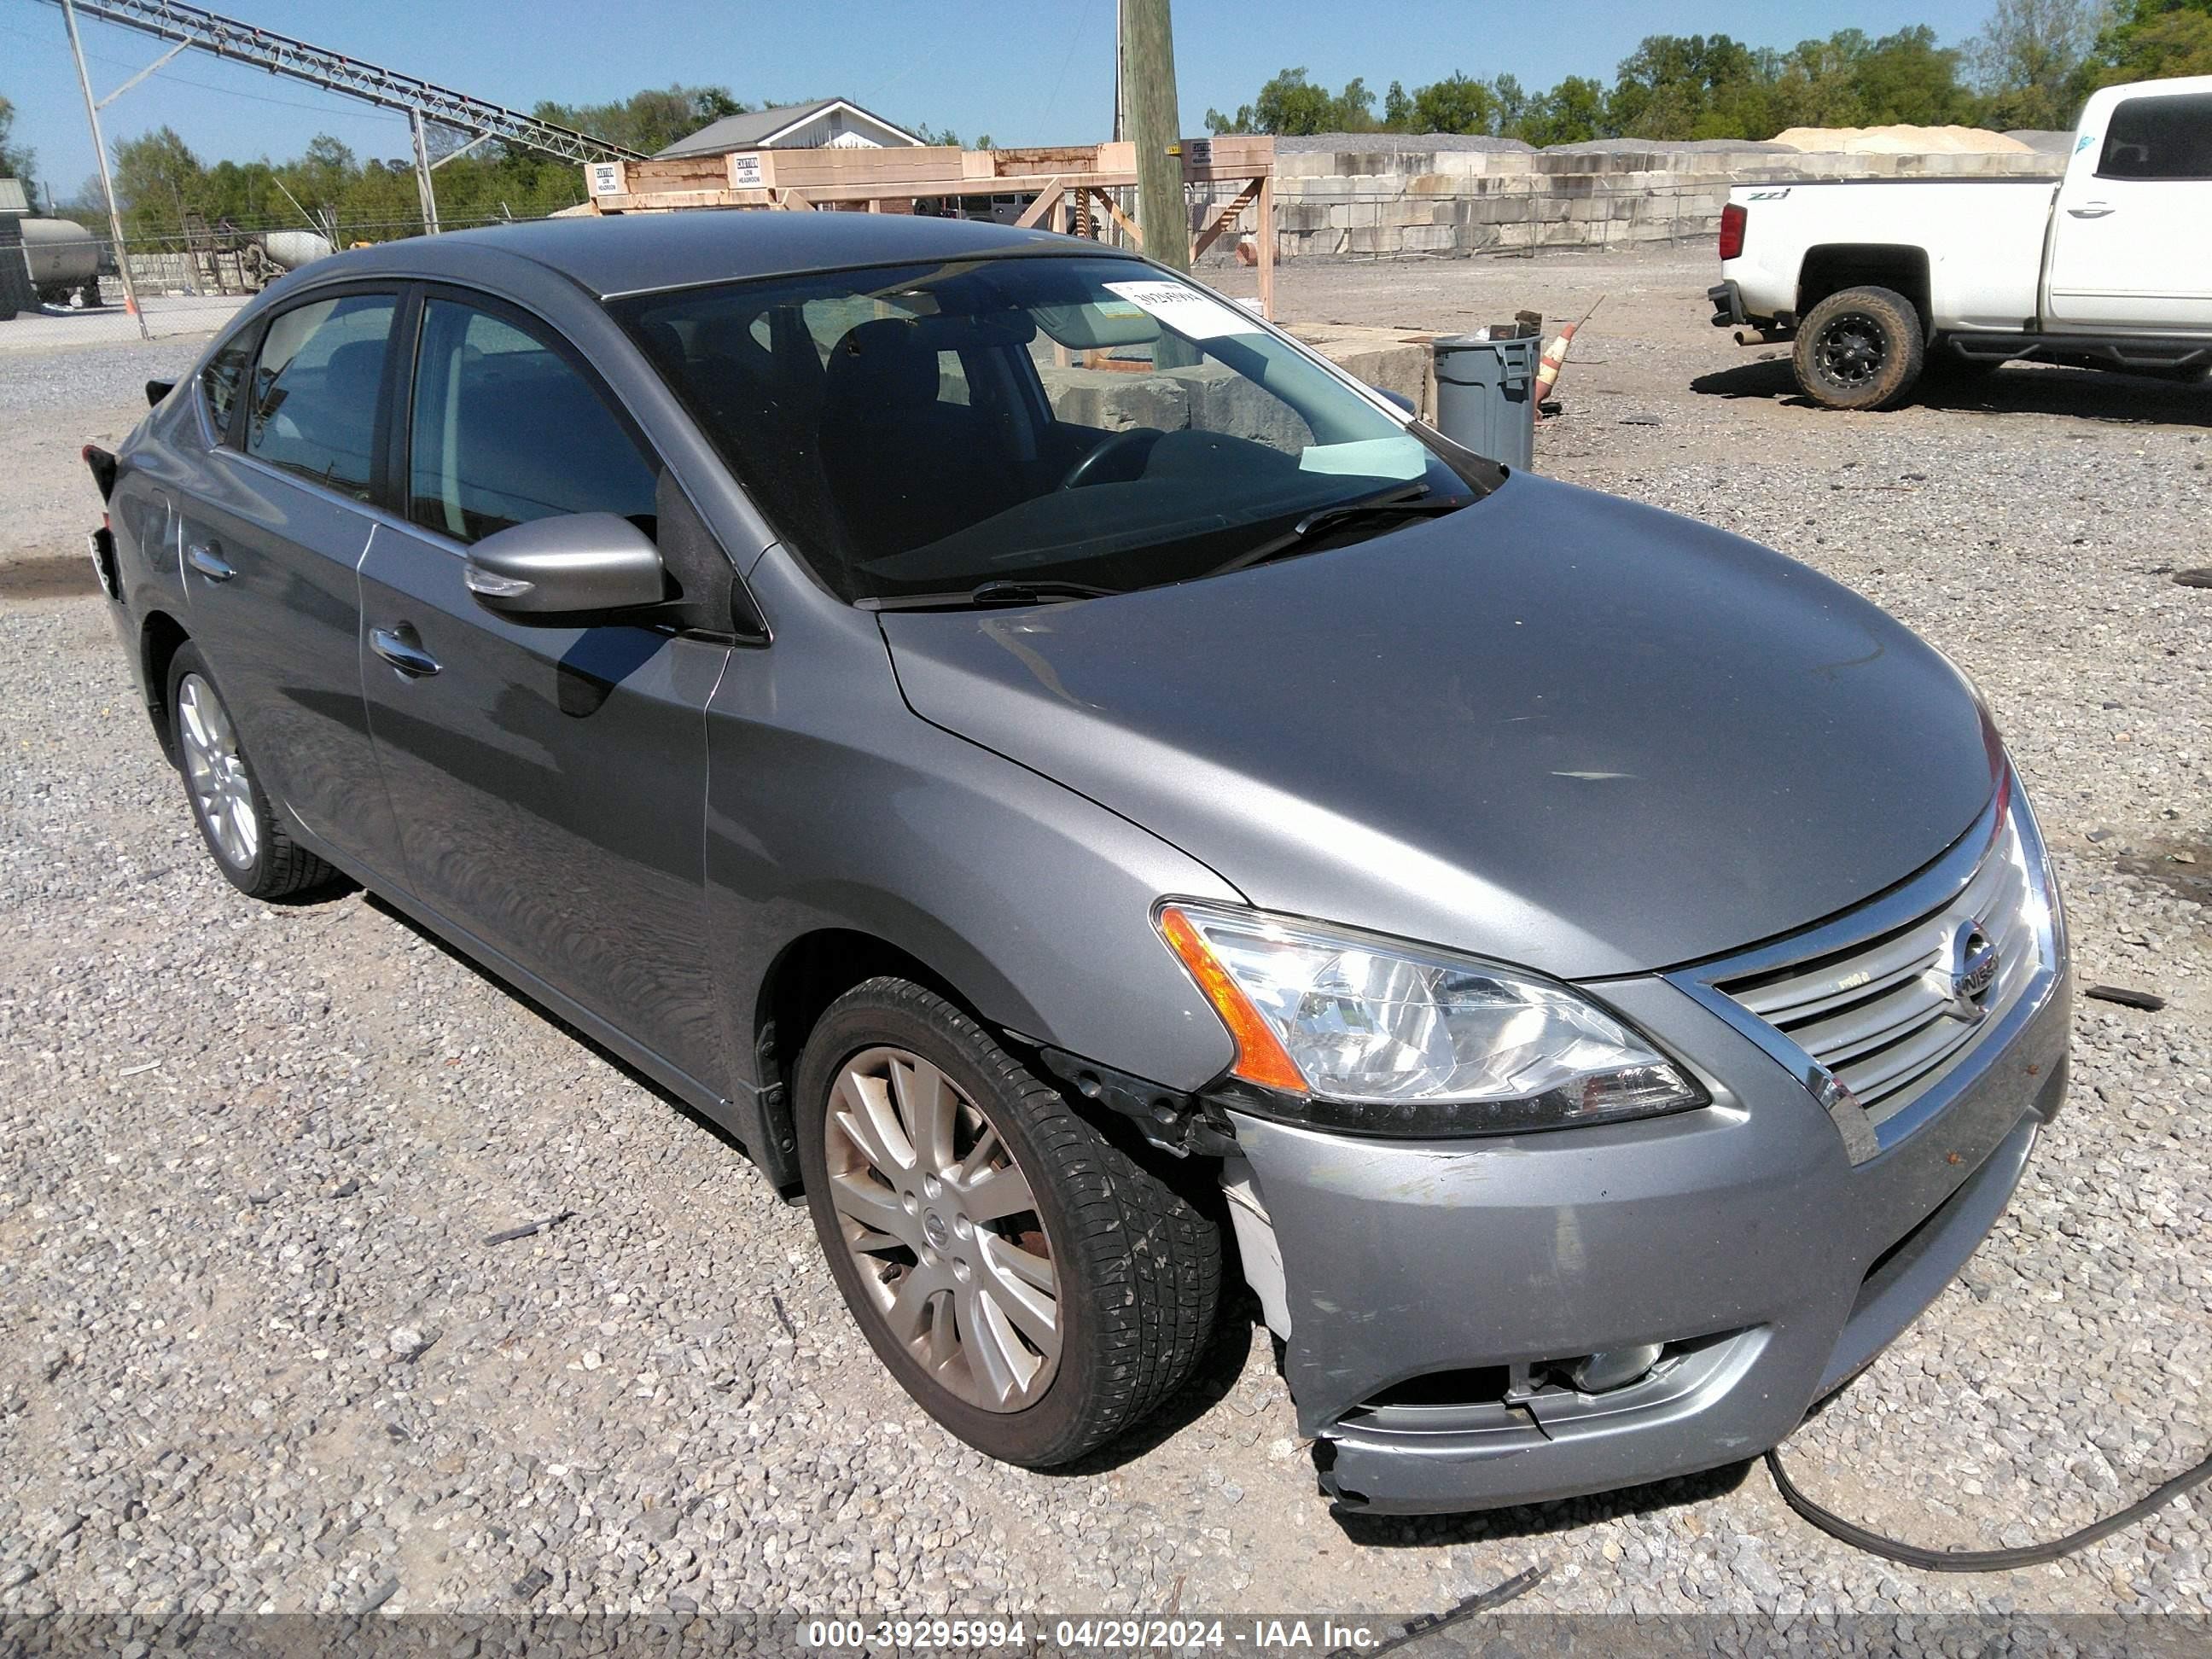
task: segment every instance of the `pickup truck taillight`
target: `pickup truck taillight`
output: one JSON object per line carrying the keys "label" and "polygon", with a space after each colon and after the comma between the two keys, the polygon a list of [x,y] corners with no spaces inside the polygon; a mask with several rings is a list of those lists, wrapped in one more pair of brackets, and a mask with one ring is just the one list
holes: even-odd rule
{"label": "pickup truck taillight", "polygon": [[1743,251],[1748,210],[1741,204],[1731,203],[1724,207],[1721,220],[1718,243],[1719,258],[1724,262],[1740,257]]}

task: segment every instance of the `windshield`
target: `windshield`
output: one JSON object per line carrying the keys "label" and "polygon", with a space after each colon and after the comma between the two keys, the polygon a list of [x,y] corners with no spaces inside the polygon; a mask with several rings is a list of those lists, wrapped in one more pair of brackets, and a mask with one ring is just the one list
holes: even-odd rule
{"label": "windshield", "polygon": [[1081,256],[1012,258],[819,273],[628,298],[611,308],[690,410],[784,542],[847,600],[886,604],[990,598],[1073,598],[1177,581],[1389,527],[1408,512],[1436,513],[1473,499],[1483,488],[1403,424],[1263,327],[1249,311],[1146,264]]}

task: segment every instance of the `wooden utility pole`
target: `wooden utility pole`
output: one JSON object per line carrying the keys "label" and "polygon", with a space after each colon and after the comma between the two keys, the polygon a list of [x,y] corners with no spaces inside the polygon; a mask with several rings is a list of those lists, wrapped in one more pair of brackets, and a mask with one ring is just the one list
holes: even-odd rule
{"label": "wooden utility pole", "polygon": [[1127,116],[1126,137],[1135,143],[1139,221],[1146,255],[1176,270],[1188,270],[1190,235],[1181,157],[1169,153],[1181,137],[1169,0],[1120,0],[1121,100]]}

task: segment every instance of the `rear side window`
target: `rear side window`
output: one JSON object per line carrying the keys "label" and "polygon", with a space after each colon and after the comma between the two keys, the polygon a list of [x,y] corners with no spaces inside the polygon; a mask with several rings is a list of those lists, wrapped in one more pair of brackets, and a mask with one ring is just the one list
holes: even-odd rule
{"label": "rear side window", "polygon": [[396,301],[386,295],[356,295],[306,304],[277,316],[269,325],[253,374],[244,447],[248,454],[365,501],[369,495],[379,392]]}
{"label": "rear side window", "polygon": [[558,514],[605,511],[630,520],[650,534],[654,529],[656,471],[585,375],[544,339],[502,317],[461,302],[433,298],[424,307],[410,427],[410,517],[423,528],[468,543],[516,524]]}
{"label": "rear side window", "polygon": [[2098,170],[2099,177],[2141,180],[2212,179],[2212,94],[2141,97],[2123,100],[2113,110]]}
{"label": "rear side window", "polygon": [[237,395],[252,356],[252,329],[248,329],[217,350],[200,374],[201,389],[210,426],[219,441],[228,434]]}

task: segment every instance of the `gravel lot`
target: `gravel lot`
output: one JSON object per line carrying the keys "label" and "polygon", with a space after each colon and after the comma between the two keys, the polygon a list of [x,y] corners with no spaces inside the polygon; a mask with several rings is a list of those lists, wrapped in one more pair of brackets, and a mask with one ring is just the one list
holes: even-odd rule
{"label": "gravel lot", "polygon": [[[1537,1563],[1550,1574],[1515,1612],[2212,1612],[2212,1492],[2065,1563],[1984,1578],[1914,1573],[1835,1545],[1791,1517],[1757,1468],[1550,1506],[1428,1522],[1334,1519],[1320,1499],[1267,1342],[1235,1323],[1209,1372],[1143,1443],[1081,1474],[1041,1477],[988,1463],[928,1423],[876,1365],[836,1296],[808,1227],[718,1135],[363,896],[279,908],[240,899],[212,871],[137,709],[103,611],[70,566],[94,504],[74,447],[128,429],[143,379],[176,371],[196,347],[170,343],[0,357],[0,725],[10,750],[0,799],[0,1610],[851,1610],[1439,1609]],[[1533,304],[1559,318],[1609,295],[1562,380],[1568,412],[1540,434],[1540,468],[1738,529],[1837,575],[1918,627],[1979,681],[2008,735],[2062,867],[2081,982],[2140,987],[2171,999],[2162,1013],[2081,1003],[2074,1095],[2008,1213],[1959,1285],[1792,1443],[1790,1466],[1810,1494],[1879,1529],[1936,1546],[2016,1544],[2083,1522],[2203,1455],[2212,1435],[2212,1161],[2201,1103],[2212,1093],[2212,592],[2175,585],[2173,568],[2212,563],[2212,388],[2026,368],[1892,415],[1835,415],[1799,404],[1781,363],[1740,350],[1703,321],[1710,249],[1630,258],[1286,268],[1287,316],[1455,330]],[[566,1212],[549,1231],[499,1244],[486,1235]]]}

